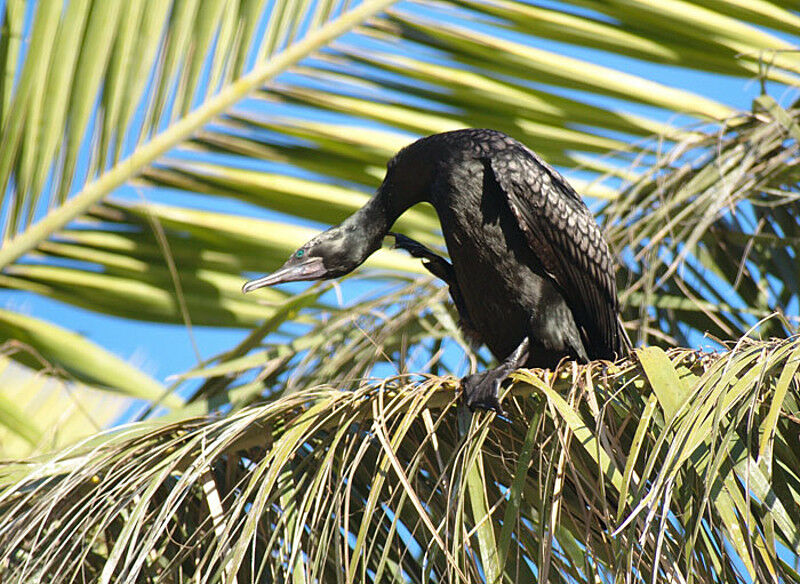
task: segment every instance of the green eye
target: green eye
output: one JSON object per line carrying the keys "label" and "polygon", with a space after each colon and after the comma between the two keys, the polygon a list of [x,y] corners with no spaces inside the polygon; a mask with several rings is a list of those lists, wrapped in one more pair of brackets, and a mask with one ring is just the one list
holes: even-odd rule
{"label": "green eye", "polygon": [[303,249],[301,249],[297,251],[295,255],[296,258],[302,258],[304,254],[305,253]]}

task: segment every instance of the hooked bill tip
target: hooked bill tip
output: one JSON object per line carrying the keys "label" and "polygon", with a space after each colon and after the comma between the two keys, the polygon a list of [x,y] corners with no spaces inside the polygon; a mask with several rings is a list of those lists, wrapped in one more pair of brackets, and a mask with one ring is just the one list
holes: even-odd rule
{"label": "hooked bill tip", "polygon": [[305,259],[302,263],[293,262],[291,265],[285,265],[276,271],[270,274],[262,276],[256,279],[246,282],[242,288],[243,293],[247,293],[256,289],[291,282],[316,280],[325,278],[327,273],[322,258],[315,257]]}
{"label": "hooked bill tip", "polygon": [[268,275],[246,282],[242,287],[242,292],[247,293],[252,291],[269,285],[269,280],[272,280],[272,275]]}

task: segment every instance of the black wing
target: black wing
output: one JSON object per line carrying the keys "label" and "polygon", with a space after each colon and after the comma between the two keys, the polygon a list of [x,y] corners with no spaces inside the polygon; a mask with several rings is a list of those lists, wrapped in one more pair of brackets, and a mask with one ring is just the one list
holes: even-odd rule
{"label": "black wing", "polygon": [[560,288],[571,308],[584,337],[584,343],[590,358],[603,358],[612,359],[627,353],[630,342],[619,320],[619,309],[615,279],[615,266],[607,244],[592,214],[575,191],[558,172],[518,142],[508,139],[503,149],[495,150],[488,156],[491,168],[498,184],[507,197],[509,205],[529,243],[548,273]]}

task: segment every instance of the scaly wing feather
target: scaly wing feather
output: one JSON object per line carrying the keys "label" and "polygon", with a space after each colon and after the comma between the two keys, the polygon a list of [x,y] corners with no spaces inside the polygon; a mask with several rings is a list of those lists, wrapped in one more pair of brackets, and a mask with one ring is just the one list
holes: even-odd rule
{"label": "scaly wing feather", "polygon": [[496,181],[507,197],[508,203],[531,247],[566,298],[582,331],[588,355],[592,358],[614,358],[627,352],[630,344],[618,318],[619,310],[615,279],[615,267],[610,251],[592,214],[575,191],[558,172],[525,147],[502,134],[505,141],[503,149],[493,148],[487,156]]}

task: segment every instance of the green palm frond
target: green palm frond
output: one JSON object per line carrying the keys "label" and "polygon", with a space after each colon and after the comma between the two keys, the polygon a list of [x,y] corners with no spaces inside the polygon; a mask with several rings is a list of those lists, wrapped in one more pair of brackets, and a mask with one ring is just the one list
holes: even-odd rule
{"label": "green palm frond", "polygon": [[[27,355],[35,358],[31,369],[20,366],[21,359],[13,360],[5,355],[31,350],[16,340],[0,345],[0,382],[4,386],[0,396],[0,441],[3,459],[22,459],[33,454],[55,451],[113,425],[123,419],[133,400],[133,395],[109,390],[107,386],[91,385],[80,381],[57,369],[52,371],[50,363],[42,360],[40,355]],[[123,362],[120,371],[132,370],[138,375],[142,374],[128,364]],[[169,401],[174,405],[179,405],[172,397]],[[151,397],[158,401],[162,394]]]}
{"label": "green palm frond", "polygon": [[[605,210],[612,228],[610,236],[616,248],[626,250],[625,264],[630,270],[629,279],[623,287],[622,299],[640,310],[635,327],[644,342],[653,342],[650,330],[671,336],[673,343],[686,344],[690,330],[709,333],[716,339],[734,340],[755,330],[765,338],[790,336],[800,324],[797,315],[799,285],[796,252],[800,237],[798,214],[800,112],[795,105],[785,110],[767,94],[756,99],[753,112],[719,128],[718,133],[692,145],[680,144],[665,154]],[[783,319],[767,318],[774,313],[785,315]]]}
{"label": "green palm frond", "polygon": [[[50,367],[63,370],[64,374],[91,384],[113,388],[131,396],[148,400],[158,400],[164,396],[163,386],[131,365],[73,332],[57,327],[44,321],[5,310],[0,310],[0,341],[8,343],[13,341],[17,343],[16,351],[6,351],[6,354],[16,353],[18,358],[31,368],[42,369],[44,364]],[[173,396],[167,396],[167,404],[173,407],[181,404],[183,401]],[[33,354],[24,350],[25,346],[37,348],[37,353]]]}
{"label": "green palm frond", "polygon": [[[0,286],[121,318],[157,323],[248,329],[239,344],[162,384],[62,326],[8,311],[0,313],[1,456],[54,453],[0,464],[0,578],[4,581],[347,581],[589,581],[800,582],[797,572],[799,386],[797,326],[797,105],[769,98],[799,84],[798,4],[754,0],[570,1],[539,6],[505,0],[316,2],[107,0],[6,0],[0,37],[0,172],[2,235]],[[385,248],[342,287],[317,284],[298,296],[274,290],[242,296],[244,273],[271,271],[321,224],[336,223],[362,204],[379,183],[391,154],[418,136],[465,126],[494,126],[529,144],[553,164],[581,171],[571,179],[585,195],[602,198],[609,238],[620,256],[627,321],[645,343],[695,343],[699,333],[740,341],[721,354],[642,347],[629,362],[516,373],[506,403],[511,421],[461,411],[454,400],[455,377],[490,360],[463,341],[445,290],[421,276],[420,262]],[[764,89],[751,114],[655,79],[661,66],[759,80]],[[431,208],[406,212],[397,229],[434,247],[443,243]],[[123,411],[146,421],[91,436],[94,429],[111,427]],[[629,73],[631,61],[648,63],[654,79]]]}
{"label": "green palm frond", "polygon": [[[321,1],[304,7],[286,5],[267,13],[265,3],[135,2],[124,8],[90,1],[73,3],[61,14],[56,3],[41,2],[31,22],[9,2],[5,16],[9,31],[30,27],[31,42],[27,52],[13,51],[14,37],[8,37],[7,71],[21,67],[17,86],[5,85],[10,115],[4,130],[6,166],[0,165],[7,219],[0,262],[7,269],[36,248],[38,263],[62,268],[56,277],[73,282],[89,278],[86,268],[60,263],[46,243],[124,183],[141,176],[149,183],[194,192],[232,194],[260,206],[319,221],[332,222],[348,209],[378,182],[386,159],[414,136],[467,125],[486,125],[505,130],[540,150],[552,163],[581,164],[602,174],[615,167],[578,153],[606,154],[617,150],[643,151],[631,141],[656,134],[674,139],[701,139],[650,117],[616,110],[558,90],[574,88],[713,119],[727,118],[734,110],[701,96],[531,46],[533,29],[548,37],[551,27],[529,25],[559,21],[564,31],[601,26],[597,18],[575,16],[566,11],[528,9],[512,4],[473,2],[454,7],[410,3],[381,13],[391,2],[369,2],[344,12]],[[689,12],[662,9],[658,27],[644,17],[631,37],[643,37],[667,28],[689,36],[713,23],[718,35],[705,38],[705,56],[730,50],[731,38],[738,38],[742,56],[730,60],[729,74],[753,75],[758,53],[778,55],[761,74],[786,84],[793,79],[794,58],[777,52],[789,48],[788,42],[707,8]],[[636,58],[712,67],[678,49],[698,44],[671,37],[669,50],[637,51]],[[308,187],[322,183],[330,192],[322,205],[312,205],[304,186],[281,190],[291,167],[315,173]],[[31,283],[52,276],[49,268],[23,269],[6,286],[47,291]],[[621,25],[643,16],[648,9],[634,4],[602,8]],[[240,166],[254,160],[279,166],[258,181]],[[100,271],[108,269],[90,250],[73,250]],[[174,276],[155,283],[162,296],[175,294]],[[431,17],[440,10],[452,17],[452,24],[439,23],[431,36]],[[417,225],[418,236],[436,238],[433,221]],[[609,185],[588,185],[588,192],[613,197]],[[113,292],[95,308],[104,312],[118,301]],[[529,36],[512,40],[502,38],[504,28]],[[117,231],[114,218],[106,215],[101,230]],[[321,114],[338,114],[340,121],[318,121]],[[475,17],[485,21],[480,31],[468,25]],[[173,320],[187,319],[173,302]],[[82,146],[91,136],[97,145],[91,152]],[[202,311],[189,305],[187,315],[196,318]],[[265,254],[266,266],[277,261],[278,255]],[[770,22],[779,22],[782,12],[773,10]],[[257,30],[258,18],[266,18],[265,30]],[[605,50],[621,49],[609,38]]]}
{"label": "green palm frond", "polygon": [[[401,283],[393,276],[387,279],[386,284],[353,306],[319,303],[320,298],[330,297],[332,285],[315,286],[276,309],[275,315],[253,330],[240,345],[179,376],[171,390],[183,394],[183,387],[195,387],[187,405],[172,412],[169,417],[178,418],[189,415],[204,415],[225,404],[237,409],[264,398],[290,394],[302,388],[326,384],[345,390],[357,388],[365,379],[377,374],[376,367],[385,374],[395,375],[424,371],[457,374],[487,363],[486,357],[476,352],[463,338],[445,290],[435,284],[428,278],[414,278]],[[306,325],[302,332],[287,334],[277,331],[287,320]],[[196,380],[203,383],[196,388]]]}
{"label": "green palm frond", "polygon": [[[116,188],[139,174],[143,169],[275,75],[390,4],[390,0],[372,0],[340,15],[330,15],[331,7],[322,1],[313,8],[333,17],[324,23],[317,17],[301,39],[293,39],[300,31],[299,15],[273,19],[266,35],[255,44],[259,49],[256,65],[246,73],[244,65],[252,37],[244,39],[232,33],[249,19],[255,3],[241,5],[239,13],[224,10],[224,2],[167,4],[163,2],[133,3],[126,14],[118,3],[96,2],[73,2],[60,20],[61,2],[43,2],[38,5],[29,47],[8,118],[3,131],[6,147],[0,160],[0,186],[10,193],[4,239],[10,240],[0,252],[0,266],[7,266],[84,212]],[[100,140],[100,151],[92,155],[86,175],[77,174],[77,158],[91,117]],[[47,214],[35,223],[40,195],[49,173],[54,172]],[[35,139],[44,141],[39,160],[26,154]],[[130,137],[138,145],[124,158],[120,159],[122,144]],[[199,86],[200,72],[206,66],[213,71],[208,85]],[[67,148],[56,157],[55,149],[46,146],[64,140]],[[43,111],[55,118],[51,124],[38,124]],[[133,136],[135,112],[145,118]],[[186,50],[196,55],[180,67]],[[68,48],[74,59],[59,64]],[[154,87],[148,87],[147,79],[155,73]],[[166,98],[173,89],[178,93],[171,102]],[[98,97],[105,107],[92,108]],[[68,198],[76,183],[83,186]]]}
{"label": "green palm frond", "polygon": [[800,346],[796,338],[786,341],[743,341],[724,354],[642,348],[630,362],[567,367],[556,372],[519,371],[506,399],[510,422],[488,415],[463,417],[454,403],[453,378],[430,377],[416,384],[401,376],[363,385],[353,393],[326,386],[304,389],[265,405],[246,408],[224,418],[187,420],[174,424],[135,424],[38,461],[2,466],[0,500],[0,572],[8,582],[129,579],[158,582],[199,581],[339,581],[474,582],[664,580],[705,582],[800,581],[791,563],[799,539],[797,455]]}

